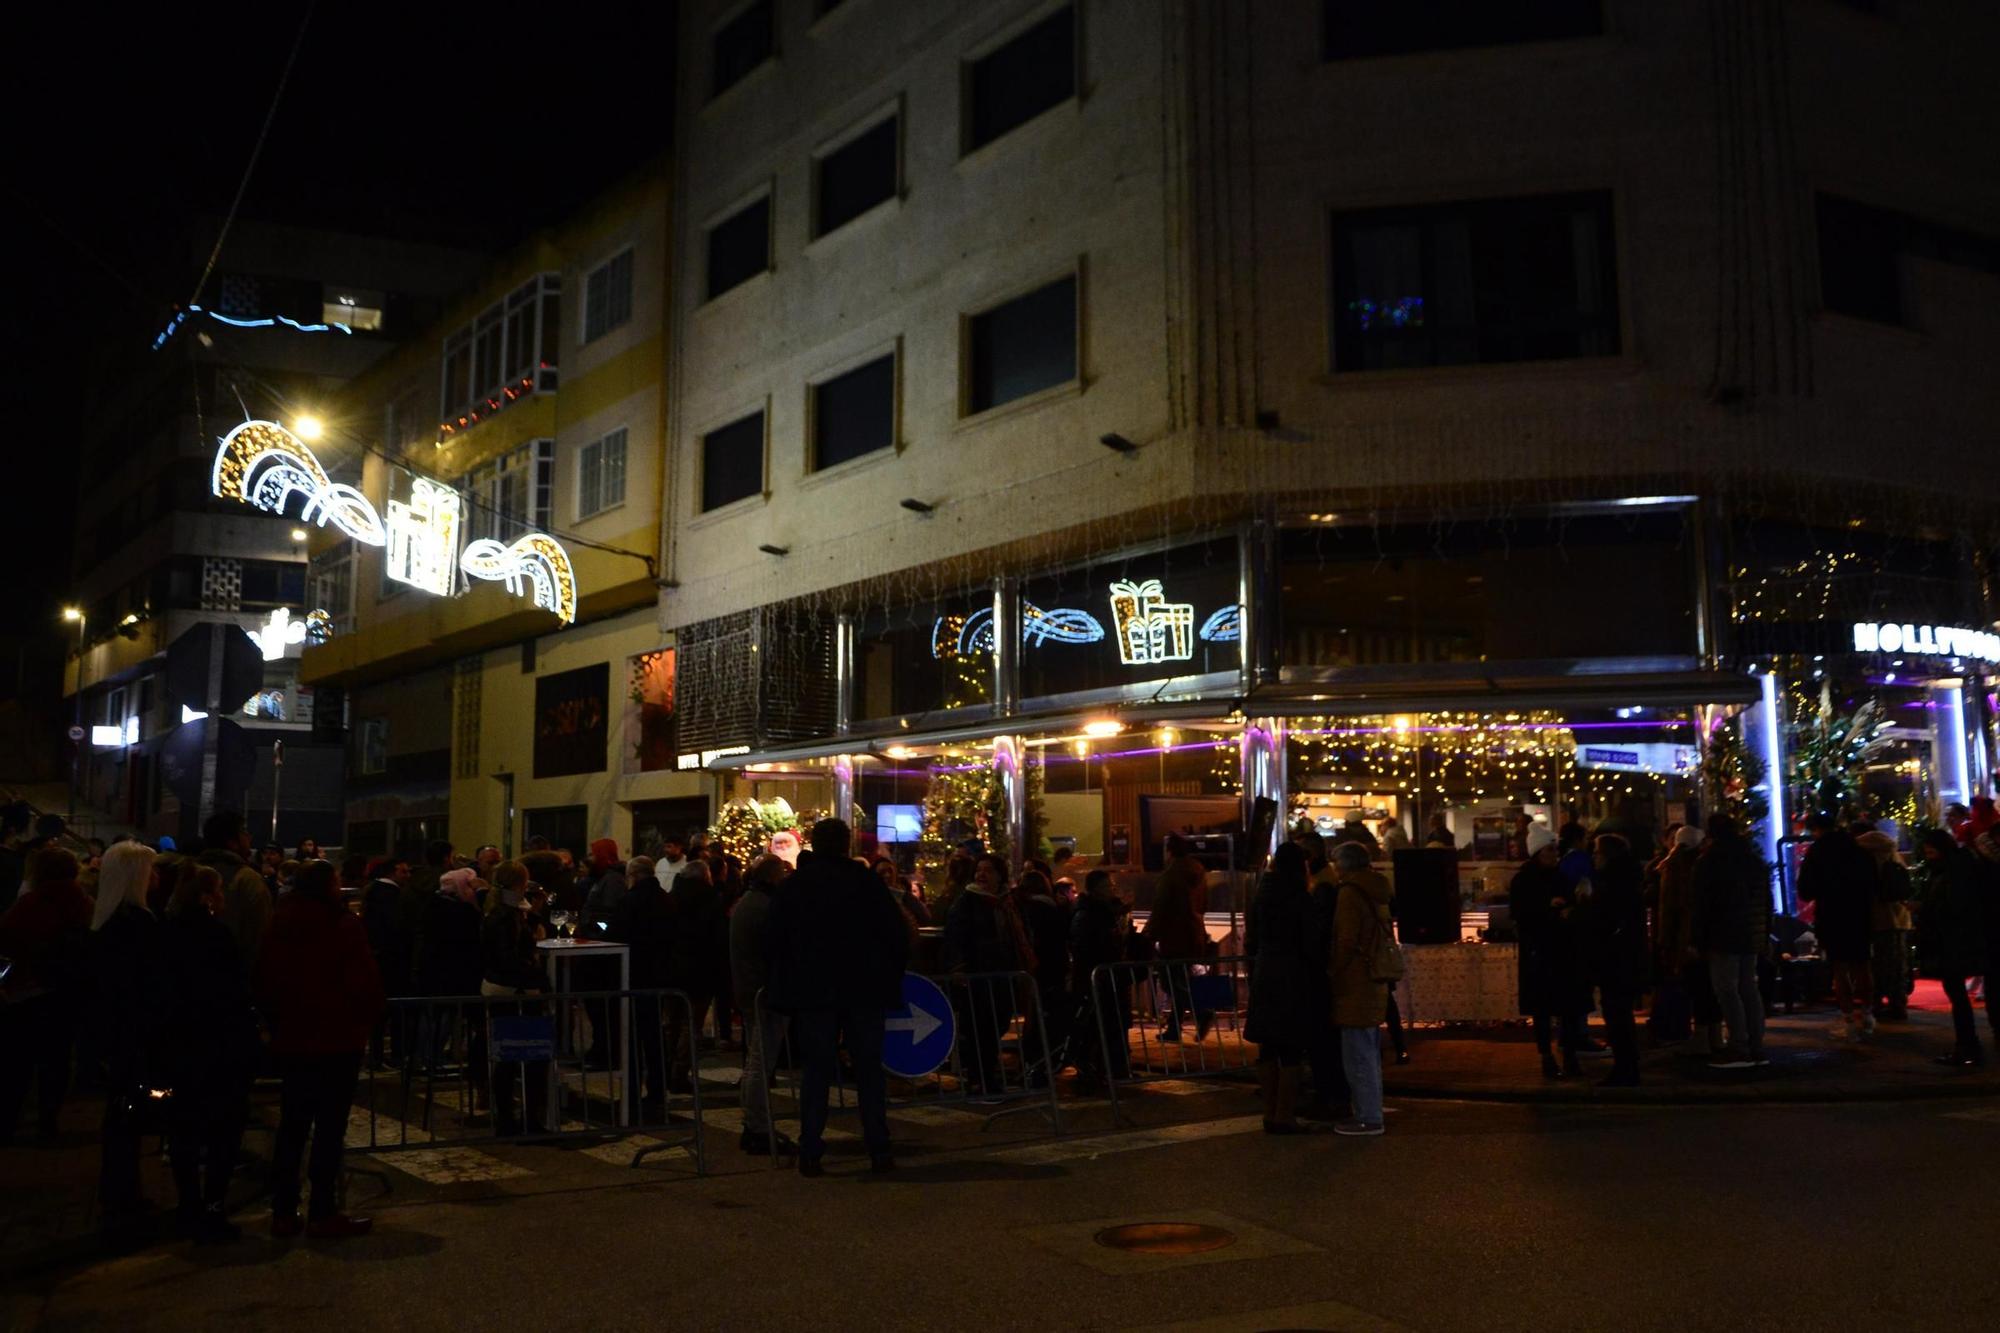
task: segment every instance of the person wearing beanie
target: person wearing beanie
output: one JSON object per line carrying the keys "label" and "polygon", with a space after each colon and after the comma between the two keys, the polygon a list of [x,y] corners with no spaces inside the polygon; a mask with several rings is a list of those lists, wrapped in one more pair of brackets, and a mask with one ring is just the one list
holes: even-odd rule
{"label": "person wearing beanie", "polygon": [[[1520,1013],[1531,1017],[1544,1076],[1553,1079],[1582,1073],[1577,1053],[1588,1003],[1578,979],[1575,944],[1568,917],[1572,888],[1561,869],[1555,835],[1544,825],[1536,824],[1526,835],[1527,859],[1510,884],[1509,903],[1520,937],[1518,983]],[[1559,1066],[1554,1055],[1555,1020],[1561,1020],[1560,1039],[1564,1059]]]}

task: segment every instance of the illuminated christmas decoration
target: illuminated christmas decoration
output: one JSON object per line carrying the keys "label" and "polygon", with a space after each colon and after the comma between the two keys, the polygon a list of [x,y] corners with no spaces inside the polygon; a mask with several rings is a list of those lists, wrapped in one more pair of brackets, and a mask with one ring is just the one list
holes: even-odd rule
{"label": "illuminated christmas decoration", "polygon": [[555,614],[565,625],[575,620],[576,590],[572,566],[564,548],[545,534],[531,533],[506,546],[494,539],[478,539],[467,545],[459,561],[460,567],[469,578],[504,582],[510,592],[520,596],[524,577],[532,583],[534,604]]}
{"label": "illuminated christmas decoration", "polygon": [[251,632],[249,637],[260,646],[265,661],[282,660],[287,646],[303,644],[307,642],[322,643],[331,636],[331,621],[326,612],[318,609],[295,621],[287,608],[280,607],[271,612],[264,626]]}
{"label": "illuminated christmas decoration", "polygon": [[329,522],[358,543],[381,546],[386,541],[381,520],[364,496],[352,486],[332,481],[310,448],[282,425],[261,419],[244,422],[224,436],[212,467],[212,492],[220,498],[240,501],[274,514],[282,514],[293,493],[307,499],[300,520],[324,525]]}
{"label": "illuminated christmas decoration", "polygon": [[339,322],[305,323],[286,316],[248,318],[225,315],[195,304],[177,312],[166,328],[156,337],[151,349],[157,351],[169,341],[191,314],[198,314],[215,321],[238,328],[250,328],[286,326],[303,333],[324,333],[335,332],[351,336],[353,329],[347,324]]}
{"label": "illuminated christmas decoration", "polygon": [[1113,581],[1109,590],[1117,642],[1123,663],[1137,665],[1186,660],[1192,656],[1194,639],[1194,607],[1190,604],[1166,603],[1162,582],[1156,579],[1141,582]]}
{"label": "illuminated christmas decoration", "polygon": [[412,478],[410,499],[406,502],[391,498],[388,503],[386,576],[443,597],[454,592],[461,502],[456,491],[419,476]]}
{"label": "illuminated christmas decoration", "polygon": [[1211,642],[1234,642],[1240,640],[1241,628],[1241,608],[1237,605],[1232,605],[1220,609],[1207,618],[1198,632],[1199,639]]}
{"label": "illuminated christmas decoration", "polygon": [[[1035,647],[1050,641],[1069,644],[1083,644],[1101,641],[1105,635],[1101,623],[1085,611],[1067,608],[1044,610],[1031,604],[1024,604],[1022,638],[1025,644]],[[987,656],[993,649],[992,609],[983,607],[964,617],[939,617],[933,625],[933,656]]]}

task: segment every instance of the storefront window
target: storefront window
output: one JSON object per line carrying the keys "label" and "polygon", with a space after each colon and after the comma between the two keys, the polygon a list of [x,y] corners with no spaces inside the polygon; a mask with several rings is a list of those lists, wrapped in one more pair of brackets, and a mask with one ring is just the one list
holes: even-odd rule
{"label": "storefront window", "polygon": [[676,694],[676,651],[671,647],[633,657],[629,661],[628,701],[624,734],[627,740],[624,768],[626,772],[650,772],[674,769],[676,750],[675,706]]}
{"label": "storefront window", "polygon": [[1200,544],[1104,561],[1090,566],[1025,579],[1021,590],[1024,639],[1021,654],[1021,696],[1030,699],[1239,670],[1239,564],[1235,537],[1222,537]]}
{"label": "storefront window", "polygon": [[1369,667],[1451,662],[1628,657],[1691,657],[1696,651],[1694,551],[1684,510],[1648,509],[1624,513],[1385,524],[1325,522],[1283,531],[1279,541],[1281,663],[1291,667]]}
{"label": "storefront window", "polygon": [[860,613],[856,619],[854,713],[858,720],[910,717],[937,711],[990,704],[993,684],[992,595],[970,590],[962,596],[923,602],[900,608]]}

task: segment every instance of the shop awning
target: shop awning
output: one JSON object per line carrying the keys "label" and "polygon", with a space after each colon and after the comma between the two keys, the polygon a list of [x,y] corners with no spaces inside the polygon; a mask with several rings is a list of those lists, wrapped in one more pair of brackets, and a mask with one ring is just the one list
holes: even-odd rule
{"label": "shop awning", "polygon": [[1629,707],[1674,708],[1711,704],[1749,704],[1759,698],[1755,677],[1730,672],[1691,670],[1610,672],[1571,669],[1552,663],[1477,673],[1461,663],[1426,672],[1405,667],[1394,670],[1334,669],[1315,672],[1286,671],[1279,682],[1258,688],[1238,705],[1248,715],[1278,716],[1512,709],[1575,710]]}

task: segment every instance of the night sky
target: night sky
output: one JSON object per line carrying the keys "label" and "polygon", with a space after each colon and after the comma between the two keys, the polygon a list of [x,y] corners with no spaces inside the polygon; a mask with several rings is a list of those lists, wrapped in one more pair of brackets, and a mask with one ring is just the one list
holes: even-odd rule
{"label": "night sky", "polygon": [[[142,354],[172,305],[189,297],[190,278],[179,271],[186,220],[225,212],[249,157],[306,7],[228,3],[111,9],[75,4],[28,7],[10,18],[8,218],[17,287],[10,293],[6,356],[17,431],[8,452],[6,554],[10,570],[34,562],[0,622],[0,698],[13,692],[18,651],[63,642],[56,615],[68,592],[77,412],[123,357]],[[498,250],[565,212],[632,165],[670,145],[672,4],[563,9],[510,2],[329,0],[313,9],[294,69],[239,215]]]}

